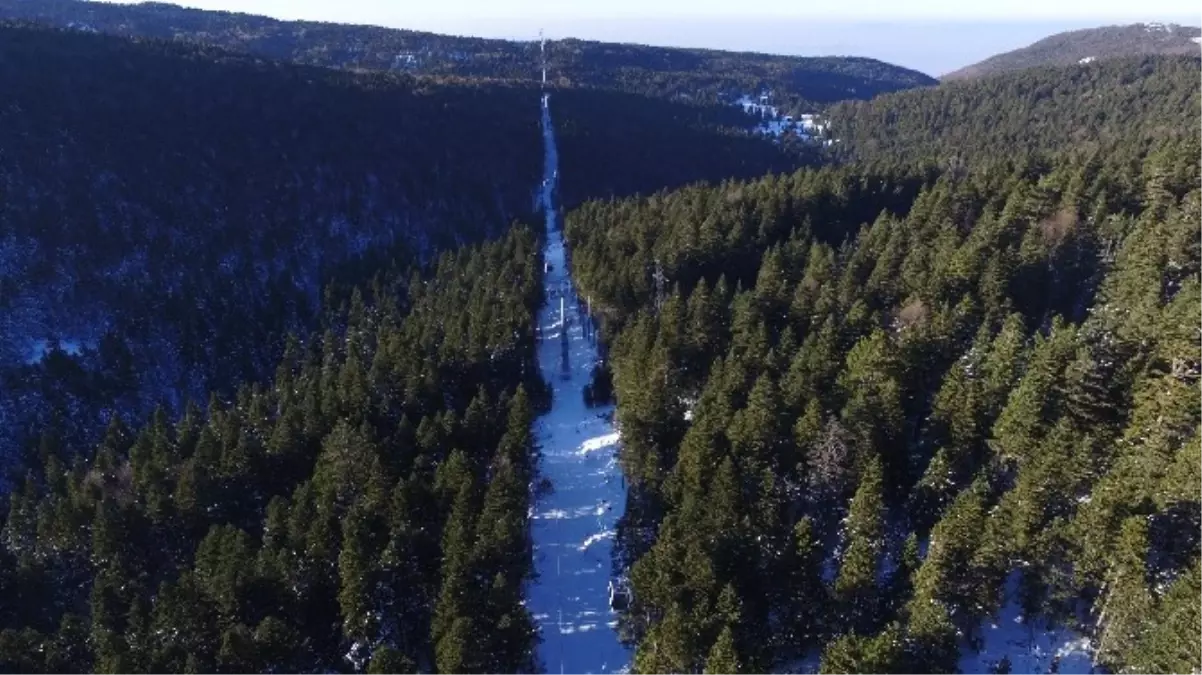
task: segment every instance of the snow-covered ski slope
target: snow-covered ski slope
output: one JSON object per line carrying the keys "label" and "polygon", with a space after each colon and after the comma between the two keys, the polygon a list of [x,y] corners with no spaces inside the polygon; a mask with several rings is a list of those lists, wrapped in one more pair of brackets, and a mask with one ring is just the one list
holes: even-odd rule
{"label": "snow-covered ski slope", "polygon": [[584,405],[583,392],[599,355],[565,266],[565,251],[554,202],[558,163],[547,94],[542,99],[542,124],[545,148],[545,174],[540,196],[546,219],[545,284],[547,303],[539,314],[540,336],[538,357],[541,371],[554,390],[550,412],[535,421],[535,433],[543,454],[539,472],[552,483],[553,492],[540,498],[533,511],[532,530],[537,578],[529,587],[527,604],[540,629],[542,640],[538,652],[543,667],[551,673],[609,673],[627,670],[631,652],[618,641],[615,615],[610,609],[611,551],[614,529],[626,502],[624,484],[616,459],[618,436],[612,422],[612,406],[590,409]]}

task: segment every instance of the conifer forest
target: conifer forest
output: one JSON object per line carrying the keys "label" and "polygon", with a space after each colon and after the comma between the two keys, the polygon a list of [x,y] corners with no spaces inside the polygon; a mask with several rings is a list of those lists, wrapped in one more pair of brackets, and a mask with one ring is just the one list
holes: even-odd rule
{"label": "conifer forest", "polygon": [[340,24],[295,23],[160,4],[108,5],[73,0],[0,0],[0,673],[383,673],[1157,673],[1202,672],[1202,60],[1197,55],[1133,54],[1071,65],[1041,65],[944,82],[896,65],[859,57],[794,57],[566,40],[514,42]]}

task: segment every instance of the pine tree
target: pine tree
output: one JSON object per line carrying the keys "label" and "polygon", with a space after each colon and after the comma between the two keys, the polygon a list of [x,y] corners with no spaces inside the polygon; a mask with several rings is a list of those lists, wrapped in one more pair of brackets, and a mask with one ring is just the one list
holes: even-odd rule
{"label": "pine tree", "polygon": [[884,509],[882,490],[882,470],[880,461],[871,456],[866,463],[858,489],[850,504],[846,527],[845,539],[847,543],[834,589],[836,599],[841,609],[840,623],[847,630],[862,634],[869,634],[879,619],[879,613],[882,596],[878,583],[878,571],[881,565]]}
{"label": "pine tree", "polygon": [[385,645],[375,650],[369,663],[367,673],[374,675],[386,675],[402,673],[416,673],[417,669],[412,660],[403,653],[391,646]]}
{"label": "pine tree", "polygon": [[456,667],[446,667],[443,662],[465,667],[475,659],[469,647],[475,642],[470,629],[471,617],[477,616],[480,609],[479,591],[470,575],[472,549],[471,544],[475,536],[473,484],[465,481],[459,488],[444,530],[442,546],[442,586],[435,608],[431,629],[432,640],[438,653],[438,668],[450,672],[463,672]]}
{"label": "pine tree", "polygon": [[813,522],[808,516],[803,518],[793,527],[791,555],[785,559],[789,565],[785,606],[784,610],[791,619],[793,626],[791,633],[794,645],[801,649],[816,643],[826,626],[829,599],[828,590],[822,580],[822,569],[824,552],[817,538]]}
{"label": "pine tree", "polygon": [[338,598],[343,620],[343,634],[352,641],[367,642],[375,636],[375,623],[372,602],[374,586],[374,577],[370,555],[371,535],[368,516],[363,509],[352,509],[342,521],[342,544],[338,559],[340,586]]}
{"label": "pine tree", "polygon": [[1128,651],[1140,644],[1149,626],[1148,618],[1153,614],[1153,600],[1147,586],[1146,562],[1148,553],[1147,524],[1142,517],[1131,517],[1123,522],[1117,549],[1107,581],[1105,595],[1102,600],[1099,619],[1100,629],[1098,657],[1101,662],[1115,665],[1131,663]]}
{"label": "pine tree", "polygon": [[727,625],[722,630],[710,651],[703,672],[708,675],[729,674],[742,672],[741,665],[737,652],[731,627]]}
{"label": "pine tree", "polygon": [[846,369],[839,375],[839,386],[846,400],[840,418],[857,443],[857,450],[861,461],[871,455],[877,455],[890,470],[890,475],[895,478],[906,477],[908,461],[904,454],[891,452],[892,445],[901,433],[904,419],[901,403],[901,388],[895,377],[898,366],[896,357],[885,332],[878,330],[858,342],[847,355]]}

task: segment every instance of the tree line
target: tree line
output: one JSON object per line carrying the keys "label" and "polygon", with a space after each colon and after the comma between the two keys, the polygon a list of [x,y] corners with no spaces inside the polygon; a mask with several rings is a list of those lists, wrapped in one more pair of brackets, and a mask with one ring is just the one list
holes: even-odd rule
{"label": "tree line", "polygon": [[[537,88],[530,84],[341,71],[271,62],[209,46],[109,36],[31,26],[0,26],[0,86],[7,92],[0,119],[0,368],[0,459],[35,452],[39,428],[52,424],[85,446],[98,440],[114,410],[135,426],[160,404],[179,414],[186,399],[205,400],[211,391],[229,395],[241,382],[264,381],[281,355],[288,332],[308,336],[328,305],[322,291],[331,283],[362,283],[378,270],[432,259],[442,251],[500,235],[513,221],[531,218],[541,163]],[[740,113],[729,106],[675,103],[613,92],[568,90],[553,94],[569,176],[564,195],[574,203],[598,196],[627,195],[724,175],[752,176],[797,165],[798,157],[735,131]],[[39,343],[55,356],[40,359]]]}
{"label": "tree line", "polygon": [[827,110],[832,135],[840,140],[832,147],[837,161],[889,161],[904,164],[919,161],[940,161],[950,169],[1002,153],[1010,155],[1090,150],[1123,152],[1123,147],[1176,138],[1194,138],[1202,96],[1199,92],[1200,62],[1198,57],[1149,55],[1114,59],[1069,67],[1039,67],[966,81],[945,82],[939,86],[883,95],[867,101],[845,101]]}
{"label": "tree line", "polygon": [[[640,672],[763,672],[807,655],[819,655],[822,672],[955,672],[961,652],[982,639],[982,623],[1006,603],[1018,603],[1024,616],[1069,626],[1093,637],[1099,663],[1115,670],[1173,673],[1199,665],[1199,408],[1199,182],[1196,108],[1176,139],[1147,146],[1134,140],[1116,149],[975,158],[966,168],[891,162],[849,165],[586,204],[566,219],[574,273],[605,327],[623,444],[620,458],[631,489],[615,555],[634,592],[621,624]],[[661,296],[652,278],[657,270],[669,280]]]}
{"label": "tree line", "polygon": [[116,416],[93,451],[65,446],[54,427],[42,429],[39,464],[31,468],[10,499],[0,541],[0,669],[15,672],[257,672],[261,671],[406,672],[517,672],[533,670],[536,630],[522,602],[523,585],[533,573],[527,512],[536,455],[529,425],[548,397],[533,358],[534,315],[542,301],[540,241],[527,228],[515,228],[497,242],[444,254],[430,269],[384,275],[340,293],[320,336],[304,342],[291,338],[272,382],[243,385],[230,401],[213,396],[204,407],[190,403],[178,418],[160,408],[143,427],[128,427]]}
{"label": "tree line", "polygon": [[[372,71],[391,70],[427,75],[519,80],[530,84],[538,81],[542,53],[533,33],[524,41],[486,39],[371,26],[299,21],[283,21],[248,14],[190,9],[163,3],[97,4],[79,0],[0,1],[0,18],[23,20],[126,36],[195,42],[278,60],[332,68]],[[556,86],[601,88],[661,98],[728,103],[740,94],[769,89],[791,107],[811,107],[850,98],[868,98],[881,93],[937,83],[926,74],[868,58],[832,57],[805,57],[673,48],[567,39],[552,41],[547,52],[548,76]]]}

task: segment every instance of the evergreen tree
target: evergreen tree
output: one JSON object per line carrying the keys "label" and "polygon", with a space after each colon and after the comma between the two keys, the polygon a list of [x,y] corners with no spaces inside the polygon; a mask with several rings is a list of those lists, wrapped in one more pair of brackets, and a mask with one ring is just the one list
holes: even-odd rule
{"label": "evergreen tree", "polygon": [[845,629],[862,635],[870,633],[879,619],[882,595],[878,580],[882,553],[884,507],[882,493],[882,470],[880,461],[871,456],[866,463],[858,489],[850,504],[845,536],[846,546],[834,588],[835,597],[841,609],[840,623]]}
{"label": "evergreen tree", "polygon": [[737,673],[741,672],[740,664],[730,626],[725,626],[710,651],[703,672],[711,675]]}

